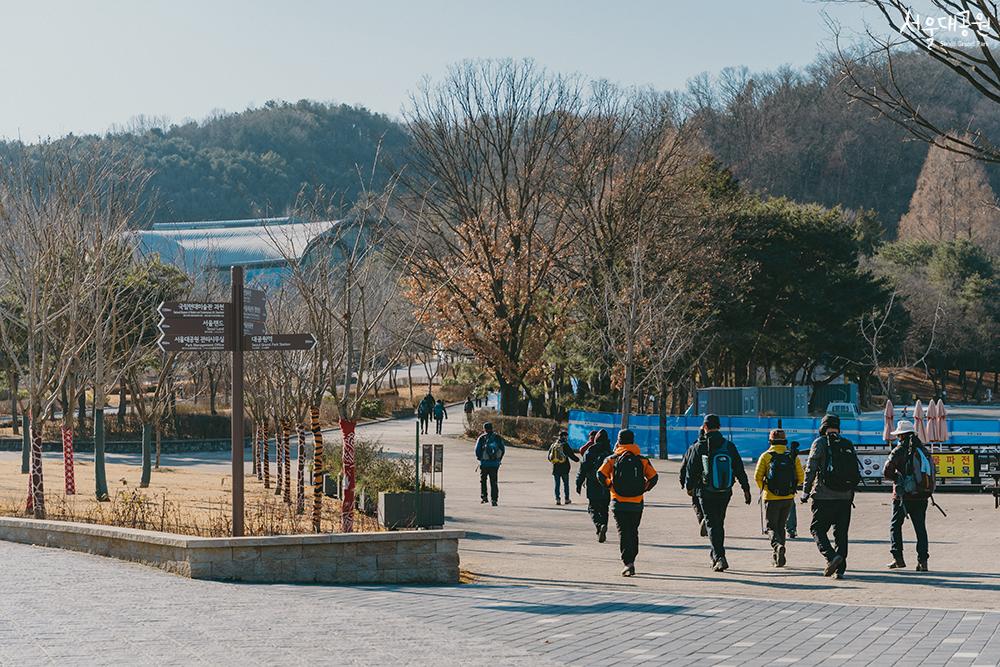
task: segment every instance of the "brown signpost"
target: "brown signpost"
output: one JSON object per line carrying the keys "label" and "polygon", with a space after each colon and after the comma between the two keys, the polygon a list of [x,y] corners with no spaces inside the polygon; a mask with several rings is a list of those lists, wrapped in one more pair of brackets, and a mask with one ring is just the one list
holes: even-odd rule
{"label": "brown signpost", "polygon": [[159,347],[164,351],[232,351],[232,415],[231,419],[232,461],[232,536],[239,537],[244,534],[244,351],[310,350],[317,343],[312,334],[266,334],[266,293],[261,290],[244,287],[244,268],[235,265],[231,269],[231,301],[227,303],[207,302],[162,302],[157,310],[161,316]]}

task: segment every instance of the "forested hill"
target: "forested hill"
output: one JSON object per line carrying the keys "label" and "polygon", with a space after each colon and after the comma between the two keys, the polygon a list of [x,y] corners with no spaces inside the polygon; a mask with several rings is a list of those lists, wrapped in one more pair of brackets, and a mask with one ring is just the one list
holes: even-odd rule
{"label": "forested hill", "polygon": [[[169,127],[131,130],[102,136],[66,137],[56,143],[91,142],[122,144],[135,148],[153,171],[148,195],[156,195],[155,221],[178,221],[237,218],[263,214],[285,214],[300,192],[321,188],[350,204],[361,188],[361,179],[371,180],[371,167],[380,146],[385,157],[399,154],[407,137],[399,124],[386,117],[358,107],[303,101],[295,103],[270,102],[262,107]],[[388,165],[377,169],[373,185],[379,188],[388,175]],[[18,150],[13,143],[0,144],[0,154]]]}

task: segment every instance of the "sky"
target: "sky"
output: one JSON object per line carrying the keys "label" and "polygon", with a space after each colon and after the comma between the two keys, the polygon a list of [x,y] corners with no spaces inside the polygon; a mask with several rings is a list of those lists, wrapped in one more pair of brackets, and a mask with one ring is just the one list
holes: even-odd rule
{"label": "sky", "polygon": [[356,104],[396,117],[423,77],[441,78],[449,64],[469,58],[528,57],[554,71],[666,90],[682,88],[687,80],[702,72],[716,73],[726,66],[745,66],[754,71],[808,64],[832,42],[824,11],[851,31],[863,27],[863,8],[856,3],[832,4],[810,0],[371,0],[241,0],[130,0],[5,0],[0,6],[0,76],[6,95],[0,98],[0,137],[31,141],[73,133],[105,132],[138,116],[165,117],[172,122],[203,118],[218,111],[238,111],[275,99],[294,101],[301,99]]}

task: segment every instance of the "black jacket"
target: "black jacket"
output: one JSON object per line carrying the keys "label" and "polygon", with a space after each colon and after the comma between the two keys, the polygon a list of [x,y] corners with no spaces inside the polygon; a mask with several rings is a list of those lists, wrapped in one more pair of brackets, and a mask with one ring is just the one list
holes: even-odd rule
{"label": "black jacket", "polygon": [[562,445],[563,452],[567,460],[562,463],[553,463],[552,475],[557,475],[568,474],[570,470],[570,461],[579,461],[579,459],[575,452],[568,443],[564,442]]}
{"label": "black jacket", "polygon": [[[682,489],[688,489],[688,478],[692,465],[692,461],[697,455],[698,448],[701,440],[690,445],[683,456],[679,474],[679,482]],[[693,484],[693,488],[697,488],[698,484]]]}
{"label": "black jacket", "polygon": [[585,453],[576,478],[576,485],[578,493],[586,483],[588,500],[610,502],[610,493],[606,485],[598,479],[597,472],[604,461],[612,452],[609,444],[595,443]]}
{"label": "black jacket", "polygon": [[723,447],[727,448],[729,455],[732,459],[734,483],[738,482],[745,493],[749,493],[750,488],[747,474],[741,457],[735,445],[724,437],[717,431],[712,431],[700,438],[688,451],[685,456],[691,455],[685,472],[685,488],[700,492],[704,482],[703,475],[702,455],[707,455],[714,452]]}

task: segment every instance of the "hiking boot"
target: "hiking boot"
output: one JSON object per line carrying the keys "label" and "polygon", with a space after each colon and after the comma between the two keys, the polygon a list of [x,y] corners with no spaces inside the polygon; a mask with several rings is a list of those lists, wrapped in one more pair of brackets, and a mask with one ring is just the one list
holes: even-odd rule
{"label": "hiking boot", "polygon": [[492,506],[496,506],[498,505],[498,501],[494,500],[493,502],[492,500]]}
{"label": "hiking boot", "polygon": [[713,570],[717,572],[723,572],[727,570],[729,566],[727,561],[725,557],[721,557],[714,563]]}
{"label": "hiking boot", "polygon": [[906,568],[906,563],[901,555],[893,555],[894,560],[886,565],[888,569],[901,569]]}
{"label": "hiking boot", "polygon": [[833,575],[839,568],[844,562],[844,558],[838,554],[837,554],[828,562],[824,571],[824,576],[829,577]]}
{"label": "hiking boot", "polygon": [[776,567],[784,567],[786,564],[786,549],[784,545],[780,545],[776,552]]}
{"label": "hiking boot", "polygon": [[777,548],[774,548],[773,552],[772,553],[772,566],[776,568],[779,567],[778,562],[778,553]]}
{"label": "hiking boot", "polygon": [[562,504],[560,498],[556,498],[556,504],[557,506]]}
{"label": "hiking boot", "polygon": [[797,532],[792,530],[788,530],[790,531],[787,531],[787,537],[790,539],[796,539],[797,535]]}
{"label": "hiking boot", "polygon": [[837,580],[841,580],[844,578],[844,574],[840,572],[835,572],[832,576],[833,579]]}
{"label": "hiking boot", "polygon": [[484,497],[485,498],[481,498],[481,502],[482,504],[486,504],[488,501],[488,499]]}
{"label": "hiking boot", "polygon": [[606,540],[607,526],[606,524],[598,527],[598,542],[603,544]]}
{"label": "hiking boot", "polygon": [[708,535],[708,531],[706,522],[703,519],[700,524],[700,533],[701,537],[707,537]]}
{"label": "hiking boot", "polygon": [[624,577],[631,577],[635,575],[635,567],[633,562],[632,564],[628,564],[622,569],[621,574]]}
{"label": "hiking boot", "polygon": [[572,504],[572,502],[570,498],[567,498],[565,501],[564,505],[568,505]]}
{"label": "hiking boot", "polygon": [[928,570],[928,565],[926,560],[921,560],[923,561],[919,561],[916,567],[916,571],[927,572]]}

